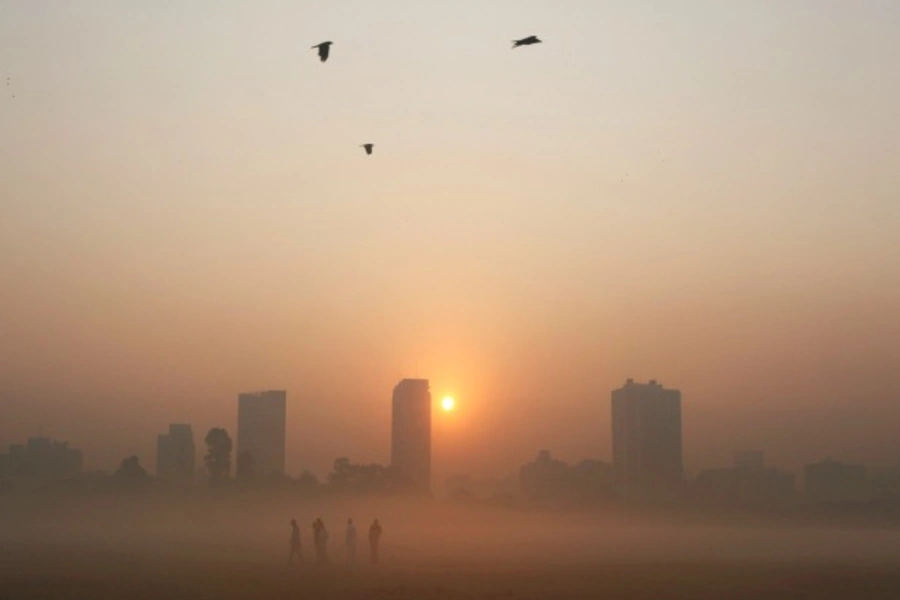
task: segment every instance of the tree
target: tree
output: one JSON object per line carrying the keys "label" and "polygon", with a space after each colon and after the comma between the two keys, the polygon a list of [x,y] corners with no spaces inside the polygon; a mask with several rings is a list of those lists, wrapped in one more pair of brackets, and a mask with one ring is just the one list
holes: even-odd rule
{"label": "tree", "polygon": [[520,470],[520,480],[523,491],[527,497],[537,504],[544,505],[552,503],[553,499],[566,492],[568,487],[568,466],[565,462],[554,459],[549,451],[542,449],[534,461],[523,466]]}
{"label": "tree", "polygon": [[147,471],[140,465],[138,456],[131,456],[123,460],[114,475],[115,479],[120,482],[129,485],[137,484],[146,481],[148,477]]}
{"label": "tree", "polygon": [[209,473],[211,484],[216,485],[228,480],[230,475],[231,459],[231,455],[233,446],[231,438],[225,429],[221,428],[212,428],[205,437],[205,442],[207,446],[207,453],[204,458],[205,464]]}

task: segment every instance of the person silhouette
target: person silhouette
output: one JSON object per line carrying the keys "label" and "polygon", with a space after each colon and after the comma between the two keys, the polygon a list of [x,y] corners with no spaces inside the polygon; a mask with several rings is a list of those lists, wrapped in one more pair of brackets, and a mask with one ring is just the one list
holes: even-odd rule
{"label": "person silhouette", "polygon": [[379,548],[380,538],[382,534],[382,528],[377,518],[375,518],[369,529],[370,558],[371,564],[375,565],[379,563]]}
{"label": "person silhouette", "polygon": [[345,540],[346,556],[348,564],[354,565],[356,561],[357,530],[352,518],[348,518],[345,536]]}
{"label": "person silhouette", "polygon": [[289,550],[289,563],[292,563],[295,555],[300,563],[302,561],[300,529],[297,523],[296,519],[291,519],[290,523],[292,528]]}
{"label": "person silhouette", "polygon": [[328,560],[327,555],[327,550],[328,532],[321,518],[317,518],[314,527],[316,533],[317,557],[319,564],[327,564]]}
{"label": "person silhouette", "polygon": [[312,523],[314,549],[316,557],[316,564],[322,564],[322,558],[321,537],[319,525],[319,519],[315,519]]}

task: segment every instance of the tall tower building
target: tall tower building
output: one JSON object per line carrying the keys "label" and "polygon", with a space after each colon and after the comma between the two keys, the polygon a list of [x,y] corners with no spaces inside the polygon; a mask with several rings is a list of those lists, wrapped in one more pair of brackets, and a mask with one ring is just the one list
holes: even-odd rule
{"label": "tall tower building", "polygon": [[403,379],[394,387],[392,402],[392,433],[391,464],[417,487],[430,491],[431,475],[431,398],[428,379]]}
{"label": "tall tower building", "polygon": [[157,456],[157,465],[156,472],[159,479],[185,484],[192,483],[195,471],[195,445],[191,425],[187,424],[170,424],[168,433],[158,435]]}
{"label": "tall tower building", "polygon": [[284,473],[285,467],[286,413],[286,390],[274,390],[239,394],[238,403],[237,458],[247,451],[252,458],[253,469],[257,473],[265,475],[273,472]]}
{"label": "tall tower building", "polygon": [[617,491],[627,499],[659,498],[661,494],[677,489],[682,479],[682,436],[681,391],[666,389],[654,380],[642,385],[629,378],[623,387],[611,392],[612,416],[613,463]]}

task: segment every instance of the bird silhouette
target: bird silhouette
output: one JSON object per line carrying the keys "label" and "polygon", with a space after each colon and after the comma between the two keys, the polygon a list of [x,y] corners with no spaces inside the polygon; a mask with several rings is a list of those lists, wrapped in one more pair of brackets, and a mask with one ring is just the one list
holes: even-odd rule
{"label": "bird silhouette", "polygon": [[514,39],[512,49],[522,46],[537,44],[543,42],[537,36],[533,35],[515,41]]}
{"label": "bird silhouette", "polygon": [[374,144],[370,143],[367,143],[360,146],[364,148],[367,155],[371,155],[373,152]]}
{"label": "bird silhouette", "polygon": [[314,49],[318,49],[318,55],[321,61],[322,62],[326,62],[329,56],[330,46],[334,43],[330,41],[326,41],[319,44],[315,45],[310,48]]}

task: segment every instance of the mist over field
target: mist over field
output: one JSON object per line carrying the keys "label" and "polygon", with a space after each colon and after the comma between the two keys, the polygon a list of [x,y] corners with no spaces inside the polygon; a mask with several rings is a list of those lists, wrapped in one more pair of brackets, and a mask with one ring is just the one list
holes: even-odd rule
{"label": "mist over field", "polygon": [[[728,524],[712,518],[618,512],[547,513],[480,506],[456,506],[430,501],[390,498],[297,499],[283,494],[256,494],[223,498],[211,493],[177,497],[86,497],[19,499],[4,498],[0,523],[0,579],[15,598],[113,598],[123,593],[136,598],[290,597],[353,598],[391,597],[408,598],[590,598],[602,593],[611,598],[717,598],[818,598],[827,590],[841,598],[888,598],[900,581],[900,528],[868,528],[779,523],[767,520]],[[361,539],[358,565],[346,565],[342,525],[351,514],[363,527],[376,515],[384,525],[382,561],[378,567],[369,566],[365,539]],[[330,566],[313,565],[308,523],[321,515],[330,532]],[[302,525],[304,564],[287,564],[289,518],[296,517]]]}
{"label": "mist over field", "polygon": [[[488,506],[456,506],[429,500],[385,498],[292,499],[282,494],[269,497],[257,494],[221,499],[212,494],[193,494],[189,497],[133,497],[20,499],[20,505],[4,500],[3,544],[116,550],[157,558],[164,556],[256,564],[286,563],[291,517],[300,523],[307,567],[313,562],[309,526],[312,520],[321,516],[330,532],[329,555],[335,569],[345,564],[344,533],[346,519],[353,516],[363,534],[373,518],[379,518],[385,529],[382,558],[388,568],[447,565],[483,568],[509,568],[546,565],[559,566],[640,561],[669,562],[715,561],[730,562],[821,561],[900,562],[900,527],[863,527],[838,524],[800,523],[768,518],[726,519],[704,516],[618,510],[563,513],[519,510]],[[360,536],[360,567],[368,561],[364,535]]]}

